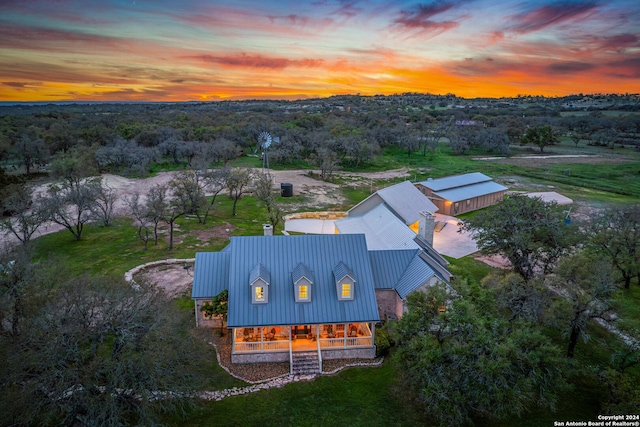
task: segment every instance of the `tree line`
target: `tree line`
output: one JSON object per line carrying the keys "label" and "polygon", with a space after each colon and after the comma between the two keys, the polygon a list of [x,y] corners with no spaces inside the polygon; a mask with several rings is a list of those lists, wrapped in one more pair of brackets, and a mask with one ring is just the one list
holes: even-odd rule
{"label": "tree line", "polygon": [[[221,166],[241,155],[261,155],[256,137],[266,129],[280,140],[270,148],[270,158],[275,164],[286,165],[305,163],[320,168],[324,177],[329,177],[336,167],[358,168],[370,164],[376,156],[389,147],[396,147],[411,156],[425,156],[436,148],[439,142],[448,141],[453,153],[462,154],[470,150],[509,155],[509,144],[533,144],[542,150],[560,138],[568,138],[576,144],[637,146],[640,132],[640,116],[636,114],[605,115],[601,110],[576,113],[575,109],[566,106],[572,101],[550,99],[466,100],[452,96],[438,97],[415,93],[384,97],[345,96],[318,100],[287,102],[264,101],[196,104],[73,105],[65,106],[4,107],[0,111],[0,161],[10,170],[20,170],[28,174],[46,169],[52,158],[79,152],[100,172],[113,172],[137,176],[146,174],[155,163],[192,166],[194,161],[205,155]],[[633,105],[618,103],[619,107],[633,110]]]}

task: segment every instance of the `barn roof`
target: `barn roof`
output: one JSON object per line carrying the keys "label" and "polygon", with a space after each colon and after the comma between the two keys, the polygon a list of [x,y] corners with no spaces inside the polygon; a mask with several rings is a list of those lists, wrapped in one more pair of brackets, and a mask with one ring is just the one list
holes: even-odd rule
{"label": "barn roof", "polygon": [[478,172],[459,175],[451,176],[423,181],[419,183],[433,191],[442,191],[464,186],[490,181],[493,181],[490,177]]}
{"label": "barn roof", "polygon": [[456,202],[508,190],[507,188],[495,182],[489,177],[481,173],[472,173],[430,180],[420,182],[419,184],[432,190],[433,194],[445,200]]}

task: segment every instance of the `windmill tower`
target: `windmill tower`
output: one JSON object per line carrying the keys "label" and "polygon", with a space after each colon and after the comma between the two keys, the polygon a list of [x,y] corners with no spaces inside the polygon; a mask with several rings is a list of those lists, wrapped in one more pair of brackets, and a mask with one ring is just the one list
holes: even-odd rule
{"label": "windmill tower", "polygon": [[269,169],[268,150],[272,142],[272,138],[269,132],[264,131],[259,134],[258,139],[258,143],[262,151],[262,160],[263,162],[262,167],[264,173],[266,168],[267,175]]}

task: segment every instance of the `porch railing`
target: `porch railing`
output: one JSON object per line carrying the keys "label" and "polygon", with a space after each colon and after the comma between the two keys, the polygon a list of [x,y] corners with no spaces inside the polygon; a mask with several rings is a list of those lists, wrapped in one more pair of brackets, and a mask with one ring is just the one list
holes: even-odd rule
{"label": "porch railing", "polygon": [[348,337],[345,339],[344,337],[338,338],[320,338],[320,347],[324,349],[327,348],[343,348],[366,347],[372,347],[372,340],[370,336],[363,337]]}
{"label": "porch railing", "polygon": [[251,352],[278,352],[289,351],[290,345],[290,340],[275,340],[273,341],[243,342],[235,342],[235,351],[238,352],[248,353]]}

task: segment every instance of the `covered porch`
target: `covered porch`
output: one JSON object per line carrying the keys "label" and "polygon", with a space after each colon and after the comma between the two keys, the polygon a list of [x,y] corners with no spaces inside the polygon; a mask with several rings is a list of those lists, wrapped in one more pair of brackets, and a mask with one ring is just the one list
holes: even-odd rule
{"label": "covered porch", "polygon": [[374,327],[372,323],[362,322],[364,323],[349,323],[284,326],[280,325],[252,327],[233,328],[232,355],[247,354],[290,353],[291,352],[344,350],[368,348],[374,348]]}

